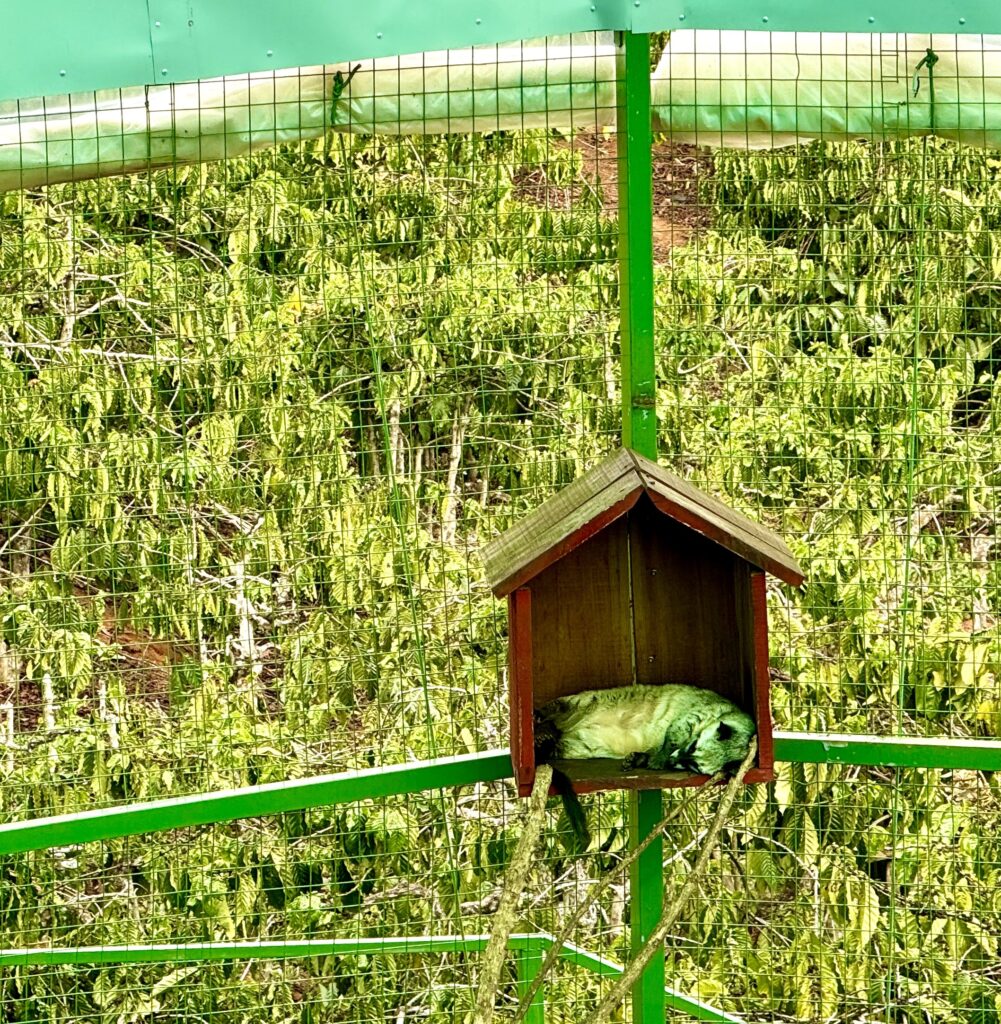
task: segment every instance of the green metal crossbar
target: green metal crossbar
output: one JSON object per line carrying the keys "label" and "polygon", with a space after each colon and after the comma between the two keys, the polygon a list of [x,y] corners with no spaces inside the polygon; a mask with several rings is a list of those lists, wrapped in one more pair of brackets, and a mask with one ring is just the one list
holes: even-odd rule
{"label": "green metal crossbar", "polygon": [[[149,944],[64,948],[0,949],[0,967],[72,965],[128,965],[144,963],[181,963],[267,959],[291,959],[321,956],[442,954],[483,951],[489,940],[489,935],[480,934],[467,936],[407,936],[337,939],[307,939],[282,941],[204,942],[179,945]],[[508,949],[519,954],[519,984],[527,986],[531,971],[541,965],[542,957],[557,940],[549,932],[515,933],[508,940]],[[744,1024],[742,1019],[707,1003],[664,986],[664,1002],[671,1008],[704,1021]],[[568,942],[562,942],[560,957],[567,962],[603,977],[613,977],[622,973],[623,966]],[[540,992],[535,1021],[539,1024],[544,1020],[542,998]]]}
{"label": "green metal crossbar", "polygon": [[[510,754],[506,749],[433,760],[276,782],[160,800],[0,824],[0,855],[81,843],[91,843],[179,828],[379,798],[391,797],[513,777]],[[1001,771],[1001,741],[988,739],[943,739],[780,731],[775,733],[775,761],[818,764],[863,765],[937,769],[964,768],[973,771]]]}
{"label": "green metal crossbar", "polygon": [[20,821],[0,826],[0,854],[47,848],[280,813],[375,798],[407,794],[509,778],[513,775],[509,750],[494,750],[486,752],[314,777],[163,799],[122,806]]}
{"label": "green metal crossbar", "polygon": [[[700,1020],[726,1022],[733,1024],[742,1024],[743,1019],[704,1002],[695,1000],[691,997],[681,994],[665,985],[663,990],[666,1005],[674,1009],[683,1010]],[[616,963],[568,942],[563,942],[560,958],[604,977],[613,977],[622,973],[623,967]]]}
{"label": "green metal crossbar", "polygon": [[848,765],[882,765],[894,767],[929,769],[961,769],[985,771],[1001,771],[1001,741],[925,737],[915,738],[825,733],[820,734],[776,731],[774,737],[776,761],[807,763],[828,763]]}
{"label": "green metal crossbar", "polygon": [[[0,855],[115,838],[364,800],[506,779],[513,776],[509,752],[505,748],[483,752],[391,766],[163,799],[148,802],[17,821],[0,825]],[[1001,771],[1001,741],[802,733],[778,731],[774,735],[776,761],[854,765],[885,765],[908,768]]]}

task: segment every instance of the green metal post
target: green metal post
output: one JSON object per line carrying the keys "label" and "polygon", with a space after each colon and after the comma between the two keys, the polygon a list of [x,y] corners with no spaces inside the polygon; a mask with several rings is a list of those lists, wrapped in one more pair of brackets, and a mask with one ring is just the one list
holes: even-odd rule
{"label": "green metal post", "polygon": [[[528,988],[535,979],[542,964],[543,956],[547,944],[540,941],[525,947],[518,951],[516,960],[517,964],[519,1000],[523,1000]],[[524,1018],[524,1024],[545,1024],[545,1007],[544,998],[545,988],[543,984],[535,994]]]}
{"label": "green metal post", "polygon": [[[654,348],[652,137],[648,35],[625,32],[618,35],[617,112],[617,141],[619,196],[619,266],[621,381],[623,406],[622,443],[650,459],[657,459],[656,380]],[[663,911],[663,843],[656,839],[631,868],[631,942],[634,955],[646,942]],[[662,952],[654,956],[633,989],[633,1020],[638,1024],[661,1024],[665,1019],[665,966]],[[643,791],[630,795],[630,841],[635,847],[663,816],[661,791]]]}
{"label": "green metal post", "polygon": [[619,253],[620,329],[624,445],[651,459],[657,459],[656,400],[656,377],[654,352],[652,134],[649,56],[649,37],[645,34],[620,33],[617,81],[617,144],[619,195]]}
{"label": "green metal post", "polygon": [[[663,842],[658,837],[631,866],[630,873],[631,950],[634,956],[644,946],[656,926],[663,911],[664,892],[663,875]],[[662,949],[651,960],[634,987],[632,997],[634,1024],[663,1024],[666,1012],[665,987],[666,980],[664,955]],[[663,816],[662,792],[657,789],[632,794],[630,800],[630,843],[634,847],[644,839]]]}

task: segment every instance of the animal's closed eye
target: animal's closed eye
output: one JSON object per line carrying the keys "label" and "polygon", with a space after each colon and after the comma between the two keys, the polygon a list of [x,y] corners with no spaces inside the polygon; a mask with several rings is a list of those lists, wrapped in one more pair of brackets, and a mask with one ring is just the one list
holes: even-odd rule
{"label": "animal's closed eye", "polygon": [[720,741],[725,741],[730,739],[733,734],[733,728],[729,725],[725,723],[720,723],[717,732],[717,736]]}

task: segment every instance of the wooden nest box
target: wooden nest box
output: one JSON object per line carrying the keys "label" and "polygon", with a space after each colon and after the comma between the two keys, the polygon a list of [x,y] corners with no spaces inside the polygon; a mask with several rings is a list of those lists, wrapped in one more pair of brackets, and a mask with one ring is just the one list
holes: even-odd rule
{"label": "wooden nest box", "polygon": [[[520,794],[529,795],[535,774],[533,710],[556,698],[585,690],[643,684],[685,683],[711,689],[728,698],[756,719],[759,750],[756,765],[745,777],[751,783],[774,779],[765,586],[766,571],[795,587],[803,582],[803,572],[781,538],[629,449],[618,450],[485,547],[483,554],[487,577],[495,595],[508,597],[512,761]],[[705,783],[707,777],[678,771],[624,770],[616,760],[564,760],[558,764],[579,792],[620,788],[664,788]]]}

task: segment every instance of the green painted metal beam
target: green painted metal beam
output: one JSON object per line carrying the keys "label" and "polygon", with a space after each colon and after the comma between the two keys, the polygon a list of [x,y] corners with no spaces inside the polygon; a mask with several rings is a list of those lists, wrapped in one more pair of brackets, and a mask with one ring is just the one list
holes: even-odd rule
{"label": "green painted metal beam", "polygon": [[45,4],[12,3],[4,24],[4,60],[0,66],[0,100],[148,84],[161,84],[232,74],[503,42],[573,32],[628,30],[639,33],[682,28],[754,29],[811,31],[1001,33],[1001,7],[996,0],[847,0],[835,5],[813,0],[602,0],[599,4],[581,0],[492,0],[436,0],[433,19],[422,4],[403,0],[375,0],[359,5],[340,0],[199,0],[151,0],[123,5],[119,0],[49,0]]}
{"label": "green painted metal beam", "polygon": [[[744,1024],[743,1019],[728,1013],[702,1001],[694,999],[665,986],[664,991],[665,1005],[674,1010],[689,1014],[697,1019],[705,1021],[722,1022],[729,1024]],[[588,970],[601,976],[614,977],[623,972],[623,966],[568,942],[564,942],[561,952],[561,959]]]}
{"label": "green painted metal beam", "polygon": [[[408,955],[480,952],[486,948],[490,935],[477,934],[464,936],[407,936],[337,939],[263,940],[177,944],[148,944],[60,948],[0,949],[0,967],[75,965],[132,965],[144,963],[193,963],[217,961],[268,959],[290,959],[334,955]],[[670,988],[665,988],[666,1004],[678,1011],[687,1013],[700,1020],[733,1024],[743,1024],[742,1019]],[[568,942],[563,942],[560,959],[603,977],[615,977],[623,972],[621,965]],[[508,949],[525,954],[519,959],[538,966],[541,956],[555,941],[555,937],[548,932],[515,933],[508,939]],[[536,1024],[541,1024],[542,1004],[540,1000],[532,1009]],[[521,977],[519,985],[525,984],[528,977]]]}
{"label": "green painted metal beam", "polygon": [[508,750],[491,751],[392,766],[192,795],[50,817],[32,819],[0,825],[0,855],[63,845],[112,839],[126,836],[310,808],[509,778],[513,773]]}
{"label": "green painted metal beam", "polygon": [[617,65],[617,147],[619,194],[619,232],[618,239],[622,401],[623,407],[622,444],[653,460],[657,460],[656,375],[654,324],[652,150],[651,90],[649,68],[650,45],[648,35],[621,34]]}
{"label": "green painted metal beam", "polygon": [[[490,940],[488,935],[464,936],[409,936],[341,939],[301,939],[230,942],[198,942],[179,944],[145,944],[23,949],[0,949],[0,967],[22,966],[85,965],[132,965],[142,963],[166,963],[261,959],[292,959],[326,955],[433,954],[482,951]],[[509,948],[513,950],[538,950],[542,940],[534,934],[515,934],[510,937]]]}
{"label": "green painted metal beam", "polygon": [[[462,756],[235,789],[0,824],[0,855],[258,816],[339,803],[399,795],[510,778],[512,774],[509,751],[494,750]],[[817,734],[775,731],[775,761],[856,765],[884,765],[920,768],[1001,771],[1001,741],[927,738],[904,738],[843,734]]]}
{"label": "green painted metal beam", "polygon": [[[665,891],[663,866],[664,846],[662,837],[657,837],[630,867],[630,945],[632,956],[637,955],[647,943],[663,914]],[[666,964],[663,948],[655,953],[633,987],[632,994],[633,1020],[638,1024],[658,1024],[665,1019]],[[632,850],[643,841],[663,818],[663,793],[657,789],[630,793],[629,802],[629,843]]]}
{"label": "green painted metal beam", "polygon": [[[616,87],[619,203],[618,257],[623,444],[652,460],[657,460],[656,373],[654,322],[652,149],[652,119],[649,65],[650,43],[648,35],[625,32],[618,36]],[[663,842],[658,837],[630,868],[631,946],[634,955],[642,949],[659,921],[664,903]],[[640,1024],[662,1023],[665,1016],[665,962],[662,950],[652,958],[632,989],[633,1020]],[[629,835],[631,848],[643,841],[662,817],[663,800],[660,791],[643,791],[629,795]]]}
{"label": "green painted metal beam", "polygon": [[907,738],[841,734],[816,734],[782,731],[775,731],[774,736],[775,760],[802,763],[826,763],[850,765],[880,765],[932,769],[961,769],[991,771],[1001,771],[1001,741],[936,738]]}
{"label": "green painted metal beam", "polygon": [[[522,950],[517,957],[518,996],[520,1002],[524,1002],[528,990],[540,971],[546,946],[552,944],[540,942],[535,948]],[[545,986],[541,985],[535,992],[523,1018],[524,1024],[545,1024]]]}

